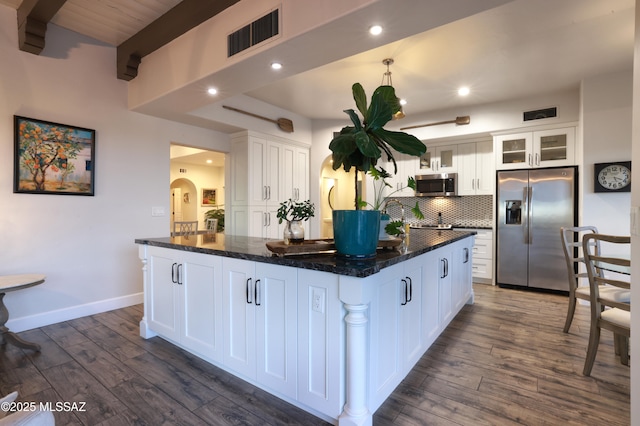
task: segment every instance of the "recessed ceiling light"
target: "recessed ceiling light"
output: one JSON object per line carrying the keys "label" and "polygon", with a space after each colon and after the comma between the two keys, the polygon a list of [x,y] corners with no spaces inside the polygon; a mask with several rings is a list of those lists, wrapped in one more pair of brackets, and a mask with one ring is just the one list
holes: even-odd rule
{"label": "recessed ceiling light", "polygon": [[207,91],[207,93],[210,95],[216,95],[218,92],[216,88],[211,87],[211,89],[210,87]]}
{"label": "recessed ceiling light", "polygon": [[403,106],[407,104],[407,101],[404,99],[400,99],[399,103],[401,104],[399,105],[403,105]]}
{"label": "recessed ceiling light", "polygon": [[465,96],[469,95],[470,91],[471,90],[467,87],[465,86],[458,88],[458,95],[461,96]]}
{"label": "recessed ceiling light", "polygon": [[282,64],[278,62],[275,62],[271,63],[271,68],[275,70],[278,70],[282,68]]}
{"label": "recessed ceiling light", "polygon": [[370,27],[369,31],[371,35],[377,35],[381,34],[382,30],[382,27],[379,25],[375,25],[371,27]]}
{"label": "recessed ceiling light", "polygon": [[213,161],[211,159],[207,159],[206,162],[207,164],[211,164]]}

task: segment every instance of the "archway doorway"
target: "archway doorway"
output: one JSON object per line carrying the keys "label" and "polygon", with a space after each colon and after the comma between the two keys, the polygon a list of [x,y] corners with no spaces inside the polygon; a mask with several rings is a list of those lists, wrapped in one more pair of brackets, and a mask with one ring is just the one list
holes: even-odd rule
{"label": "archway doorway", "polygon": [[171,194],[171,198],[170,202],[171,210],[171,230],[173,230],[173,221],[197,221],[197,200],[196,187],[194,183],[187,179],[181,178],[174,181],[170,184]]}
{"label": "archway doorway", "polygon": [[[332,210],[354,209],[355,196],[354,169],[348,173],[341,168],[333,171],[331,155],[322,162],[321,173],[320,212],[320,234],[321,238],[333,238]],[[363,198],[365,198],[364,189],[362,182],[363,173],[358,173],[358,190]]]}

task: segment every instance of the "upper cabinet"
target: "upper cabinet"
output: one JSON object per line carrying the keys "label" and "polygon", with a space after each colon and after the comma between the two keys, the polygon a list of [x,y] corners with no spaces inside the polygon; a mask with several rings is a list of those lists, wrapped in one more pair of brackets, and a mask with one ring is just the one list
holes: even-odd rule
{"label": "upper cabinet", "polygon": [[230,196],[231,201],[227,217],[229,221],[228,227],[236,235],[270,238],[281,237],[283,225],[279,225],[276,213],[280,203],[289,199],[300,200],[308,200],[309,188],[309,145],[298,142],[256,132],[245,131],[232,135],[231,144]]}
{"label": "upper cabinet", "polygon": [[426,153],[420,157],[418,174],[452,173],[457,171],[458,166],[457,163],[457,145],[446,145],[444,146],[426,147],[428,148]]}
{"label": "upper cabinet", "polygon": [[458,144],[458,195],[492,195],[495,177],[495,169],[493,149],[493,141],[490,140],[481,142]]}
{"label": "upper cabinet", "polygon": [[575,165],[575,127],[565,127],[561,128],[501,135],[495,136],[496,158],[496,169],[500,170]]}

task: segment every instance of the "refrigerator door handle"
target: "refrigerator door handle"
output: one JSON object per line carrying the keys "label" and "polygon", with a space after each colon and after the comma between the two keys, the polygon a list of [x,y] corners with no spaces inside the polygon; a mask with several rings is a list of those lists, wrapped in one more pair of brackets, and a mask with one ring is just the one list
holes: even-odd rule
{"label": "refrigerator door handle", "polygon": [[533,187],[529,186],[527,188],[527,194],[528,198],[527,205],[527,244],[533,244],[532,237],[532,231],[531,233],[532,225],[532,207]]}

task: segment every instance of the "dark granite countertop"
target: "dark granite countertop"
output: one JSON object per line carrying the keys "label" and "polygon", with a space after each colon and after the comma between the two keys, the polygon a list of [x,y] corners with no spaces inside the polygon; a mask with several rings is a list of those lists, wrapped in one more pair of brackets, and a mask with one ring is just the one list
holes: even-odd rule
{"label": "dark granite countertop", "polygon": [[241,259],[328,272],[343,275],[359,277],[364,277],[377,273],[382,269],[471,236],[476,232],[448,230],[444,231],[430,229],[412,229],[409,235],[409,245],[405,254],[396,249],[379,249],[375,258],[366,260],[353,260],[341,258],[332,252],[312,254],[289,255],[281,257],[275,255],[266,248],[266,241],[277,241],[260,238],[208,233],[201,233],[195,236],[183,237],[139,238],[135,240],[135,244],[140,244]]}

